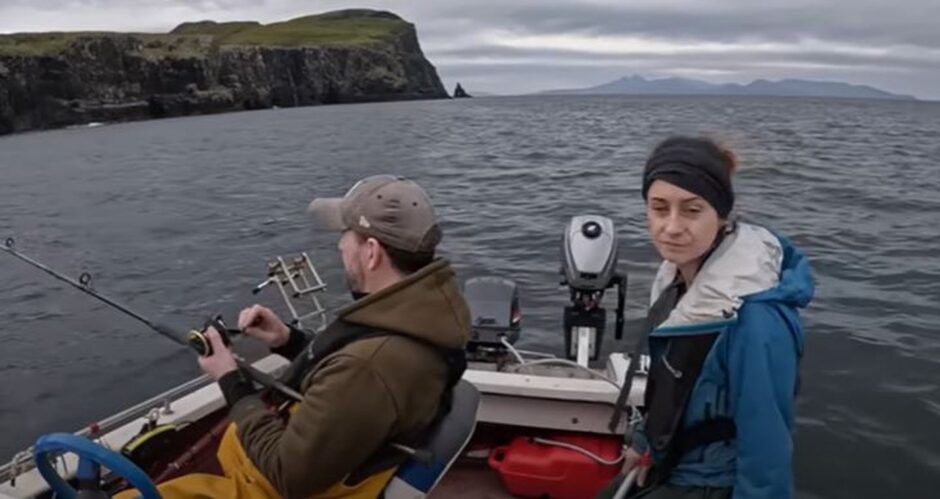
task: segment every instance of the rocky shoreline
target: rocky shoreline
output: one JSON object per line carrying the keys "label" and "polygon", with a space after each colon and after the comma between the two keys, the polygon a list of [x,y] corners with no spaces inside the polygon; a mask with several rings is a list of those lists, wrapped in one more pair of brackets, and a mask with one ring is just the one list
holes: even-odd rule
{"label": "rocky shoreline", "polygon": [[383,11],[353,10],[309,16],[266,26],[255,23],[187,23],[166,34],[75,33],[0,35],[0,134],[97,122],[124,121],[258,109],[338,103],[444,98],[448,96],[435,69],[422,53],[414,26],[396,15]]}

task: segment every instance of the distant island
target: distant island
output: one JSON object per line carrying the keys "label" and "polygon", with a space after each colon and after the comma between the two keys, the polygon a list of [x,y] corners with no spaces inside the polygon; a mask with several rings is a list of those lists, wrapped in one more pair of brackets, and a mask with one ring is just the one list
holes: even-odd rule
{"label": "distant island", "polygon": [[183,23],[167,34],[90,32],[0,34],[0,134],[81,124],[320,104],[449,97],[433,65],[422,54],[414,25],[389,12],[352,8],[265,25],[252,21],[219,23],[208,21]]}
{"label": "distant island", "polygon": [[760,79],[744,85],[735,83],[717,84],[695,79],[677,78],[648,79],[641,76],[634,75],[596,86],[578,89],[551,90],[539,93],[551,95],[683,95],[808,97],[858,98],[916,100],[913,96],[894,94],[869,86],[839,82],[790,79],[775,81]]}

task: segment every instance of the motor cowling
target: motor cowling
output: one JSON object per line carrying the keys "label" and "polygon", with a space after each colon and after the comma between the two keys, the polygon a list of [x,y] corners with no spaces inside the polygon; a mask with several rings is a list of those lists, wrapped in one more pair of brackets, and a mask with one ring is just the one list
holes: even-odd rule
{"label": "motor cowling", "polygon": [[565,229],[562,250],[562,269],[567,285],[576,291],[602,291],[609,287],[615,274],[618,257],[618,249],[616,235],[613,223],[609,218],[597,215],[581,215],[572,217]]}
{"label": "motor cowling", "polygon": [[519,304],[518,289],[516,283],[509,279],[493,276],[471,278],[464,284],[464,297],[469,307],[471,318],[471,333],[467,349],[472,353],[481,348],[497,352],[506,349],[501,340],[505,339],[511,344],[517,341],[521,333],[521,312]]}

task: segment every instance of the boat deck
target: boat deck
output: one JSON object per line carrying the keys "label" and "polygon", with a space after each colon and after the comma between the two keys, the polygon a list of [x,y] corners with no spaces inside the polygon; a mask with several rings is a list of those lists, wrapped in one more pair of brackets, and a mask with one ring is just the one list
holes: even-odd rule
{"label": "boat deck", "polygon": [[497,474],[488,468],[485,462],[457,462],[448,472],[444,478],[432,492],[429,497],[435,499],[510,499],[514,497],[506,492]]}

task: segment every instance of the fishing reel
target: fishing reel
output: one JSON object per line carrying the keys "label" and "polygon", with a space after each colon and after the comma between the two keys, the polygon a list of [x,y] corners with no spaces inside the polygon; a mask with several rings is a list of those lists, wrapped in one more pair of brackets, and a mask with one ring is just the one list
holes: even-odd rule
{"label": "fishing reel", "polygon": [[209,327],[213,327],[220,335],[224,345],[231,346],[231,336],[242,334],[241,330],[228,327],[223,320],[221,314],[208,319],[200,330],[193,329],[188,332],[186,338],[187,344],[201,356],[205,357],[213,355],[213,350],[210,342],[206,334]]}
{"label": "fishing reel", "polygon": [[621,340],[623,332],[623,317],[627,279],[625,274],[617,273],[618,247],[613,222],[607,217],[596,215],[573,216],[565,229],[562,247],[562,272],[564,279],[561,284],[569,287],[571,303],[564,311],[565,350],[568,357],[587,367],[588,360],[597,360],[606,326],[606,311],[601,305],[605,291],[612,287],[618,287],[615,338]]}

